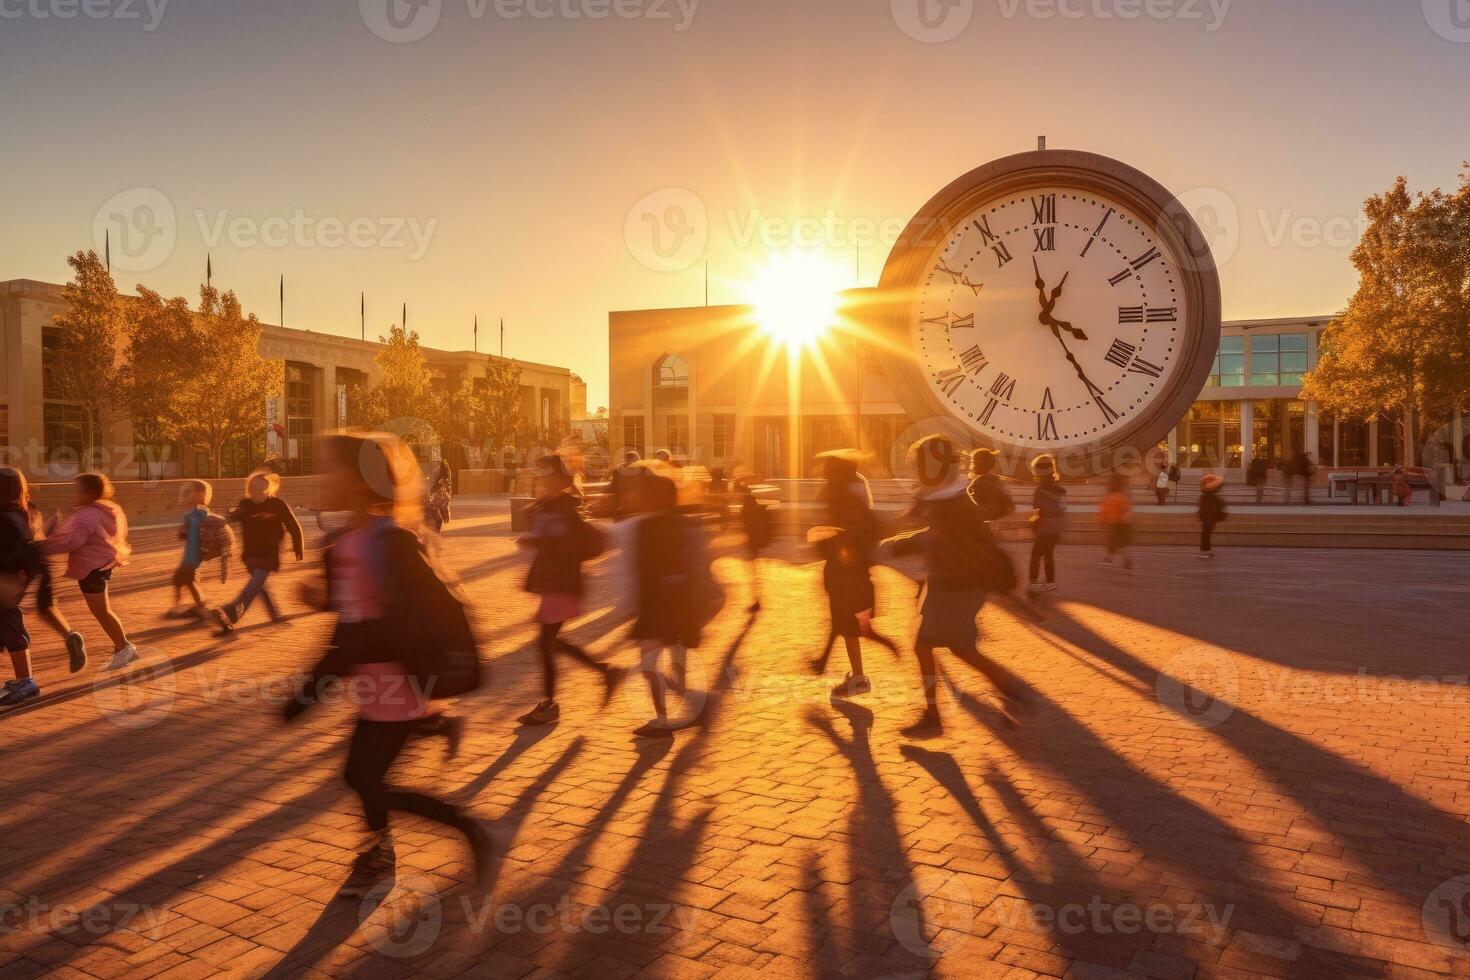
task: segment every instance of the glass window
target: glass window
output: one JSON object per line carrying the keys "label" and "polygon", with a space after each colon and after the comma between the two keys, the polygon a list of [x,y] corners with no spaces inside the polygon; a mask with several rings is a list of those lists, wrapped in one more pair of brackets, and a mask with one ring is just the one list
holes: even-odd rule
{"label": "glass window", "polygon": [[1279,385],[1280,363],[1280,335],[1259,335],[1251,337],[1251,386],[1275,386]]}
{"label": "glass window", "polygon": [[683,455],[687,453],[689,442],[689,421],[687,416],[681,415],[671,415],[664,419],[665,446],[673,455]]}
{"label": "glass window", "polygon": [[714,414],[713,419],[713,454],[716,458],[725,459],[733,457],[735,453],[735,414]]}
{"label": "glass window", "polygon": [[1211,375],[1207,383],[1207,387],[1238,387],[1244,385],[1244,353],[1243,338],[1238,336],[1221,337],[1218,353],[1213,364]]}
{"label": "glass window", "polygon": [[65,339],[63,329],[59,327],[42,327],[42,398],[65,398],[69,395],[62,390],[63,385],[57,374],[56,367]]}
{"label": "glass window", "polygon": [[645,428],[645,419],[641,416],[625,416],[623,423],[623,436],[624,452],[631,450],[636,452],[641,456],[646,455]]}
{"label": "glass window", "polygon": [[88,429],[95,424],[83,406],[69,403],[46,402],[43,411],[43,436],[47,464],[54,468],[60,467],[57,472],[76,472],[90,467],[84,464],[83,457],[88,444]]}
{"label": "glass window", "polygon": [[1239,402],[1222,402],[1207,401],[1195,403],[1179,428],[1181,443],[1179,449],[1180,465],[1187,468],[1239,467],[1242,463],[1241,426],[1241,408]]}
{"label": "glass window", "polygon": [[688,387],[689,381],[689,375],[687,363],[680,355],[666,355],[659,360],[656,365],[655,383],[656,387],[671,388]]}

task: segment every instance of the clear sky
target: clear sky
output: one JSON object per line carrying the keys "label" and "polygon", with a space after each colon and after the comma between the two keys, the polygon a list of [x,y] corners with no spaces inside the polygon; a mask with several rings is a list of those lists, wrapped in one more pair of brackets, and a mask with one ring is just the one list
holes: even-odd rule
{"label": "clear sky", "polygon": [[497,318],[506,318],[508,355],[569,366],[587,379],[592,406],[606,402],[606,312],[703,302],[705,259],[710,263],[712,302],[740,301],[746,281],[799,217],[819,219],[814,238],[863,285],[877,281],[892,232],[944,184],[982,162],[1036,145],[1085,149],[1126,160],[1217,218],[1226,318],[1328,313],[1343,305],[1356,281],[1348,260],[1361,200],[1403,173],[1417,189],[1452,184],[1470,150],[1470,3],[1454,0],[1206,0],[947,0],[700,0],[515,0],[85,0],[0,0],[0,119],[6,164],[0,278],[66,279],[65,257],[113,221],[114,262],[149,266],[117,278],[193,297],[211,251],[217,285],[233,288],[264,321],[276,321],[278,276],[286,274],[286,324],[345,335],[358,332],[359,292],[366,290],[369,335],[384,332],[407,300],[410,324],[434,347],[469,348],[473,316],[481,316],[481,350],[495,350]]}

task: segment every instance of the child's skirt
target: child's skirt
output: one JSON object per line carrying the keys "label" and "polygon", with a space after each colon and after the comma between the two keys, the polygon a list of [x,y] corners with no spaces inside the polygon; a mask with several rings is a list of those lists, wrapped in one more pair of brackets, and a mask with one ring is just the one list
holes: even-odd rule
{"label": "child's skirt", "polygon": [[543,595],[536,616],[536,622],[543,624],[563,623],[580,615],[580,600],[576,595],[552,593]]}

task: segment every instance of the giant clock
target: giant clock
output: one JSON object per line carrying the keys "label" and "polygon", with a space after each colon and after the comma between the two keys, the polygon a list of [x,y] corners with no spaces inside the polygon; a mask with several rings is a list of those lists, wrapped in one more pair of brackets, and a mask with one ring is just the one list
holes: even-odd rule
{"label": "giant clock", "polygon": [[911,418],[959,423],[975,444],[999,449],[1012,469],[1039,451],[1057,454],[1069,475],[1107,472],[1137,460],[1168,433],[1195,401],[1211,368],[1220,333],[1220,293],[1216,268],[1201,229],[1172,194],[1143,173],[1112,159],[1076,151],[1036,151],[998,160],[963,176],[939,193],[908,226],[888,258],[880,285],[881,323],[891,349],[897,349],[895,387]]}

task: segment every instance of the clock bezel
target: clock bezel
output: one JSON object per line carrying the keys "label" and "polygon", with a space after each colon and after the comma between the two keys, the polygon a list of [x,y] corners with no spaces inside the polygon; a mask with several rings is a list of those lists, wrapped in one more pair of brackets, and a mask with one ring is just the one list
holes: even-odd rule
{"label": "clock bezel", "polygon": [[[943,420],[936,428],[954,437],[956,424],[974,446],[1001,450],[1000,466],[1007,474],[1023,470],[1035,452],[1050,452],[1057,457],[1063,478],[1093,477],[1138,464],[1182,420],[1201,393],[1218,349],[1221,324],[1221,295],[1217,268],[1204,233],[1177,197],[1148,175],[1119,161],[1093,153],[1071,150],[1042,150],[1012,155],[981,166],[953,181],[931,199],[908,224],[890,252],[880,280],[877,323],[888,348],[908,352],[895,360],[889,379],[901,404],[920,429],[925,418]],[[1188,310],[1180,339],[1179,364],[1167,385],[1127,423],[1090,441],[1053,450],[1000,439],[980,430],[932,391],[913,349],[919,288],[962,220],[986,202],[1036,189],[1057,188],[1098,195],[1119,203],[1145,222],[1175,267]]]}

